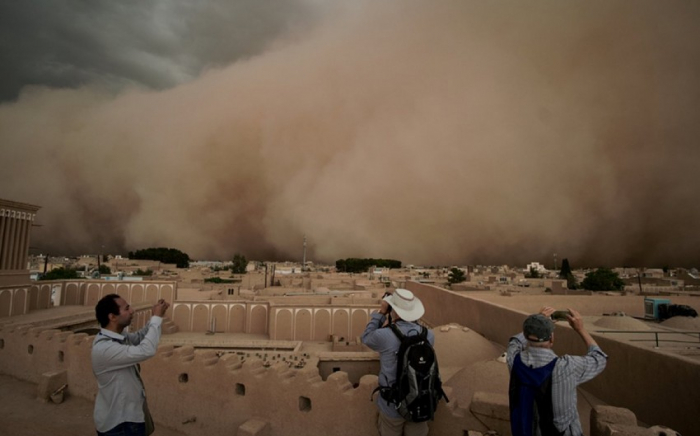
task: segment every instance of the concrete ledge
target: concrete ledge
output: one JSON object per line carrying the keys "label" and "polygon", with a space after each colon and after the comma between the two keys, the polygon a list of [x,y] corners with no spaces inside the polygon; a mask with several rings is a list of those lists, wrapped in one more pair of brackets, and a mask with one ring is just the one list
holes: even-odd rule
{"label": "concrete ledge", "polygon": [[53,393],[67,384],[67,372],[63,370],[61,371],[43,373],[40,378],[38,386],[37,398],[47,402]]}
{"label": "concrete ledge", "polygon": [[237,436],[270,436],[270,427],[268,423],[264,421],[256,419],[251,419],[241,425],[238,429]]}
{"label": "concrete ledge", "polygon": [[470,405],[470,411],[477,419],[489,429],[494,431],[498,434],[505,435],[510,435],[510,420],[509,399],[507,395],[478,391],[473,395]]}
{"label": "concrete ledge", "polygon": [[506,421],[510,421],[509,400],[507,395],[478,391],[473,395],[470,407],[471,412],[475,414],[483,415]]}

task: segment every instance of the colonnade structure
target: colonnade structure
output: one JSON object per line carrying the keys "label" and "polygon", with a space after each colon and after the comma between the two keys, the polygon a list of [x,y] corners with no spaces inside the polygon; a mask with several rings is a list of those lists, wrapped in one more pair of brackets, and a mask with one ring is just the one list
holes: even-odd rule
{"label": "colonnade structure", "polygon": [[27,266],[31,229],[37,212],[41,207],[23,203],[0,199],[0,286],[11,286],[21,284],[27,284],[29,280],[29,271]]}

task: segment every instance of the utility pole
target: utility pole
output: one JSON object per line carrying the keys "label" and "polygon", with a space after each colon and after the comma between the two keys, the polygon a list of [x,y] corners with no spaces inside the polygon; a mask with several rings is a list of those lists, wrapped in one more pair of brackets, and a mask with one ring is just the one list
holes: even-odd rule
{"label": "utility pole", "polygon": [[305,269],[306,261],[306,248],[307,244],[306,240],[306,236],[304,234],[303,245],[303,254],[302,269],[302,273]]}

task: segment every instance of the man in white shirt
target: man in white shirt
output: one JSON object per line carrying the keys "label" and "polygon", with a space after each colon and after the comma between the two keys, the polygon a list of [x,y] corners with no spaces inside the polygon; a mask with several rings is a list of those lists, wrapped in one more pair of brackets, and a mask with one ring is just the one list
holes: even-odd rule
{"label": "man in white shirt", "polygon": [[99,389],[96,399],[94,414],[95,424],[98,436],[122,435],[127,436],[146,436],[152,432],[152,421],[146,404],[145,389],[139,373],[139,363],[155,355],[160,340],[162,319],[170,304],[161,299],[153,306],[151,318],[145,327],[134,333],[122,333],[132,323],[133,309],[120,295],[110,294],[101,299],[95,307],[96,317],[102,328],[94,340],[92,350],[92,365]]}

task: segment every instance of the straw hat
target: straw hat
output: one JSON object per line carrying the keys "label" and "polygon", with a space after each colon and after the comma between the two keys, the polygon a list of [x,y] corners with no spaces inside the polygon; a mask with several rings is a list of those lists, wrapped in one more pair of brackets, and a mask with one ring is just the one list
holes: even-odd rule
{"label": "straw hat", "polygon": [[385,297],[384,300],[388,302],[396,313],[404,320],[410,322],[415,321],[421,318],[425,311],[422,303],[410,290],[399,288],[394,291],[394,293]]}

